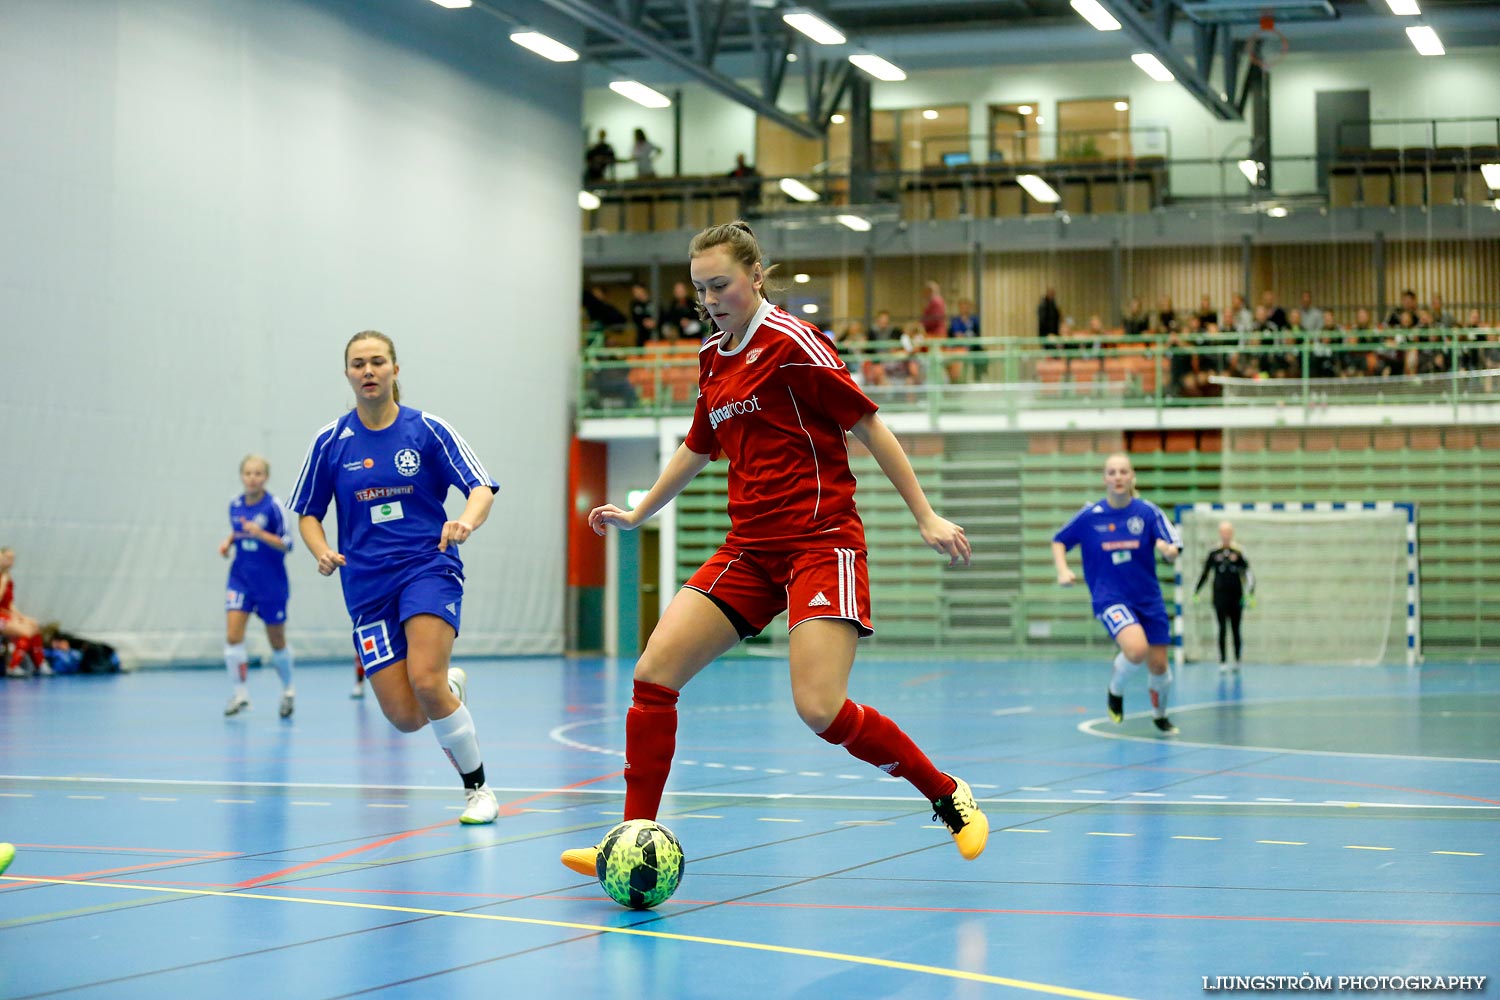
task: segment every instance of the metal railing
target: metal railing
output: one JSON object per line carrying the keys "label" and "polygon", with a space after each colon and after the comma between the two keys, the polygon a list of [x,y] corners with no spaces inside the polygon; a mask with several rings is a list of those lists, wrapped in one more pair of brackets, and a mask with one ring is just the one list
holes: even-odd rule
{"label": "metal railing", "polygon": [[[1500,331],[1488,329],[1410,329],[1309,333],[1285,331],[1140,337],[1127,341],[1114,333],[1045,339],[995,338],[929,341],[905,349],[892,342],[838,345],[845,364],[870,397],[892,412],[1015,416],[1029,410],[1093,408],[1157,409],[1251,404],[1308,406],[1500,403]],[[578,371],[579,419],[610,417],[659,417],[691,414],[697,396],[698,344],[687,341],[681,348],[586,348]]]}

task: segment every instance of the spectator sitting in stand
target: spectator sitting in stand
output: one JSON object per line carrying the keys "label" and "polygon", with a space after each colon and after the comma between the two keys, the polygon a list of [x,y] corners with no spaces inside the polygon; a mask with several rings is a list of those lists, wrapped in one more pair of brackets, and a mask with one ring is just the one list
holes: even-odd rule
{"label": "spectator sitting in stand", "polygon": [[683,340],[702,341],[703,325],[698,312],[696,299],[691,293],[686,282],[674,282],[672,298],[661,307],[660,316],[662,324],[674,326]]}
{"label": "spectator sitting in stand", "polygon": [[596,184],[605,182],[611,175],[617,160],[614,148],[608,143],[605,130],[600,129],[597,142],[587,150],[585,158],[585,184]]}
{"label": "spectator sitting in stand", "polygon": [[1279,305],[1275,292],[1269,288],[1262,293],[1261,304],[1265,309],[1267,314],[1267,321],[1272,324],[1278,330],[1287,328],[1288,318],[1284,309]]}
{"label": "spectator sitting in stand", "polygon": [[1419,307],[1415,291],[1408,289],[1402,292],[1400,305],[1392,310],[1388,315],[1384,325],[1388,328],[1401,327],[1401,316],[1403,312],[1410,312],[1414,317]]}
{"label": "spectator sitting in stand", "polygon": [[1150,332],[1151,325],[1150,316],[1145,310],[1141,299],[1137,297],[1131,299],[1122,321],[1123,336],[1128,339],[1142,337]]}
{"label": "spectator sitting in stand", "polygon": [[1218,313],[1211,304],[1211,295],[1203,294],[1200,299],[1200,303],[1196,315],[1201,330],[1207,330],[1210,325],[1217,325],[1219,317]]}
{"label": "spectator sitting in stand", "polygon": [[741,180],[740,195],[740,216],[744,217],[752,214],[759,204],[761,195],[761,176],[753,165],[747,163],[745,153],[737,153],[735,167],[726,175],[732,179]]}
{"label": "spectator sitting in stand", "polygon": [[1242,334],[1252,332],[1256,327],[1256,320],[1253,311],[1248,307],[1245,295],[1235,292],[1232,297],[1232,304],[1226,312],[1222,328],[1225,332],[1234,331]]}
{"label": "spectator sitting in stand", "polygon": [[635,330],[635,346],[643,347],[650,341],[657,339],[659,335],[658,320],[655,307],[651,302],[649,289],[643,284],[635,283],[631,287],[632,301],[630,307],[631,320]]}

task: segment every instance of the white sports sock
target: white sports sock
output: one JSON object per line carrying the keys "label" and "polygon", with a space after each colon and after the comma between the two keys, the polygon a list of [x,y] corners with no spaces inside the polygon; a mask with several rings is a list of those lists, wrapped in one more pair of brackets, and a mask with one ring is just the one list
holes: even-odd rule
{"label": "white sports sock", "polygon": [[224,660],[235,694],[244,697],[248,697],[248,691],[246,682],[247,660],[247,652],[244,643],[226,644],[224,651]]}
{"label": "white sports sock", "polygon": [[294,658],[292,648],[288,645],[279,650],[273,650],[271,658],[272,663],[282,683],[284,693],[293,693],[293,680]]}
{"label": "white sports sock", "polygon": [[1123,686],[1128,677],[1141,667],[1141,663],[1134,663],[1127,659],[1124,653],[1120,652],[1113,661],[1113,674],[1108,687],[1109,693],[1119,696],[1123,694]]}
{"label": "white sports sock", "polygon": [[1150,690],[1153,709],[1154,718],[1165,718],[1173,679],[1170,667],[1161,675],[1151,674],[1148,679],[1148,686]]}
{"label": "white sports sock", "polygon": [[472,718],[466,706],[461,704],[454,713],[441,720],[431,720],[431,726],[435,737],[461,775],[472,773],[480,767],[482,762]]}

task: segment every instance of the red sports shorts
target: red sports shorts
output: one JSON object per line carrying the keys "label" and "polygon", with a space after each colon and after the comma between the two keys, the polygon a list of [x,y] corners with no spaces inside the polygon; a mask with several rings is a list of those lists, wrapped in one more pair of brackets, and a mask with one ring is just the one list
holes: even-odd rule
{"label": "red sports shorts", "polygon": [[783,610],[788,611],[788,632],[806,620],[821,619],[847,620],[855,624],[862,638],[873,633],[870,611],[867,553],[859,548],[815,548],[799,550],[749,550],[724,544],[684,585],[725,603],[744,618],[757,635]]}

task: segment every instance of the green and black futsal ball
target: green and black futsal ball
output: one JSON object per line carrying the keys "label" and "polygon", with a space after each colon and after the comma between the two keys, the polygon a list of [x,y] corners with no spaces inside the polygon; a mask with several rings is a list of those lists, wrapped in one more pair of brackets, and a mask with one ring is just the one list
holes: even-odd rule
{"label": "green and black futsal ball", "polygon": [[599,847],[596,865],[598,880],[607,894],[621,905],[634,909],[650,909],[669,899],[679,885],[685,866],[685,861],[679,841],[668,829],[651,820],[631,820],[616,826],[605,837]]}

